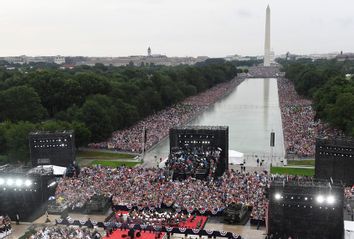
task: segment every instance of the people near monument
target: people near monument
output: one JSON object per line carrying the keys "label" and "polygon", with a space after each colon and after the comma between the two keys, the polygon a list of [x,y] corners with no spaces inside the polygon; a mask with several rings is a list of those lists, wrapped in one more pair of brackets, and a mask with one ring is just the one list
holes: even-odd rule
{"label": "people near monument", "polygon": [[40,227],[36,228],[36,233],[30,236],[29,239],[61,239],[65,238],[78,239],[101,239],[102,237],[98,231],[96,230],[90,230],[90,229],[71,226],[50,226],[46,227]]}
{"label": "people near monument", "polygon": [[342,135],[342,132],[332,128],[315,118],[315,111],[312,105],[312,101],[299,96],[296,91],[293,84],[290,80],[283,78],[278,78],[278,91],[282,122],[285,147],[287,154],[293,154],[299,157],[307,157],[315,155],[315,149],[316,137],[321,136],[327,137],[330,136],[332,137]]}
{"label": "people near monument", "polygon": [[116,131],[112,133],[112,137],[105,142],[89,144],[89,147],[94,148],[100,148],[132,152],[141,152],[143,145],[143,130],[146,129],[147,137],[145,148],[148,149],[157,143],[162,139],[168,135],[170,128],[185,124],[198,114],[214,103],[231,89],[232,89],[231,85],[237,85],[241,83],[242,79],[235,79],[232,81],[220,84],[219,84],[208,90],[195,96],[192,96],[186,99],[181,103],[174,105],[145,118],[146,119],[140,121],[128,129]]}

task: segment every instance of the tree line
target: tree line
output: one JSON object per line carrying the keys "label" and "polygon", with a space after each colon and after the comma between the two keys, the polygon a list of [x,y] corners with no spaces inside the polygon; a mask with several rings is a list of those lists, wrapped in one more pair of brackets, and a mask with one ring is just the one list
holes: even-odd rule
{"label": "tree line", "polygon": [[35,130],[42,130],[53,131],[63,129],[75,129],[77,146],[83,146],[91,142],[99,142],[108,138],[113,131],[129,127],[138,121],[158,111],[175,104],[190,96],[200,93],[220,83],[228,81],[236,76],[237,70],[234,64],[226,62],[221,59],[210,59],[202,63],[192,66],[182,65],[173,67],[161,66],[129,66],[117,67],[100,64],[93,66],[79,66],[72,69],[62,69],[42,66],[38,67],[19,66],[16,70],[7,70],[0,65],[0,154],[7,154],[12,159],[26,160],[28,156],[28,132]]}
{"label": "tree line", "polygon": [[354,61],[338,61],[334,59],[332,60],[318,60],[314,61],[305,58],[303,59],[295,60],[291,61],[281,60],[279,62],[283,67],[287,78],[293,81],[296,90],[299,94],[304,96],[313,100],[316,113],[316,118],[323,120],[331,125],[344,131],[346,135],[354,136]]}

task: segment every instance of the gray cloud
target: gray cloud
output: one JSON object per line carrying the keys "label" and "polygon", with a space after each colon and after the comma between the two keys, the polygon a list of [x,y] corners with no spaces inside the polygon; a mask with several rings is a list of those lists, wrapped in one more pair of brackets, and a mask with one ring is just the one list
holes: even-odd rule
{"label": "gray cloud", "polygon": [[344,28],[350,28],[352,29],[354,25],[354,21],[353,17],[341,17],[336,19],[337,24]]}
{"label": "gray cloud", "polygon": [[251,11],[244,9],[238,9],[236,12],[238,16],[239,16],[243,18],[248,18],[252,17],[252,15]]}
{"label": "gray cloud", "polygon": [[266,7],[269,2],[271,9],[271,38],[272,48],[277,53],[291,52],[298,53],[331,52],[340,49],[346,52],[354,50],[353,42],[354,38],[352,10],[354,6],[354,0],[269,0],[265,1],[257,0],[49,0],[3,0],[0,9],[0,55],[47,55],[52,54],[75,55],[111,56],[141,54],[145,54],[147,46],[151,45],[154,53],[160,53],[172,56],[195,56],[199,55],[222,56],[233,54],[254,55],[263,54],[265,12]]}

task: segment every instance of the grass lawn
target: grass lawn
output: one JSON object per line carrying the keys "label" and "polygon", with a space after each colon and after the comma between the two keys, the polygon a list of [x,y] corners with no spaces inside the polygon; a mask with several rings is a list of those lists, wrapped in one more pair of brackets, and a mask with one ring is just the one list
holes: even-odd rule
{"label": "grass lawn", "polygon": [[0,164],[4,164],[7,163],[7,156],[5,155],[0,155]]}
{"label": "grass lawn", "polygon": [[77,156],[77,157],[84,158],[92,159],[93,158],[112,159],[132,159],[136,156],[130,154],[122,153],[115,153],[95,151],[78,151]]}
{"label": "grass lawn", "polygon": [[288,165],[294,166],[293,165],[311,166],[315,166],[315,160],[289,160],[287,161]]}
{"label": "grass lawn", "polygon": [[96,165],[101,164],[99,165],[110,167],[115,167],[113,168],[120,166],[133,167],[141,163],[137,162],[124,162],[120,161],[106,160],[95,160],[91,162],[91,165]]}
{"label": "grass lawn", "polygon": [[312,168],[309,169],[305,168],[296,168],[278,167],[272,167],[271,169],[271,173],[276,174],[286,174],[291,175],[308,176],[314,176],[315,172],[316,171]]}

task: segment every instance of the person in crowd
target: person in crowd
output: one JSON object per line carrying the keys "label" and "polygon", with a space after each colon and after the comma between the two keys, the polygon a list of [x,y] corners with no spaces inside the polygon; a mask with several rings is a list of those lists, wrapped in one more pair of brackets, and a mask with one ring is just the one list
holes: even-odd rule
{"label": "person in crowd", "polygon": [[16,225],[19,225],[20,221],[20,218],[19,213],[16,213]]}

